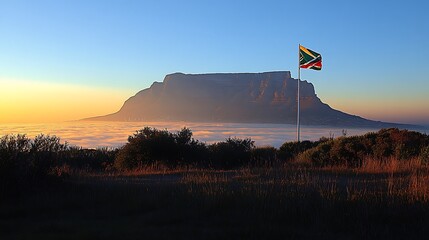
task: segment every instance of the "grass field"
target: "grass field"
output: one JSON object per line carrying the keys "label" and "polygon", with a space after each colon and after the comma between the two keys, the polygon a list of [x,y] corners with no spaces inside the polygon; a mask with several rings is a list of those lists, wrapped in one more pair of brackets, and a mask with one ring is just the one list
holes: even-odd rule
{"label": "grass field", "polygon": [[299,162],[284,164],[263,168],[247,168],[231,171],[218,171],[191,169],[170,170],[159,168],[142,169],[119,174],[74,174],[60,183],[50,184],[19,192],[1,200],[0,213],[0,239],[304,239],[422,239],[429,235],[429,167],[423,165],[416,159],[401,161],[392,158],[383,162],[368,160],[359,168],[335,167],[315,168]]}

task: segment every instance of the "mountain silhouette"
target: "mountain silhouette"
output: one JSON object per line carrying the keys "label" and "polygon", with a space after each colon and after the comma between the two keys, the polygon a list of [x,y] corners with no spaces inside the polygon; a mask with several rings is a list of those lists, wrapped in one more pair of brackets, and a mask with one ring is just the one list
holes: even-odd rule
{"label": "mountain silhouette", "polygon": [[[143,90],[126,100],[121,109],[117,112],[112,114],[84,119],[94,121],[176,121],[209,122],[263,123],[280,123],[295,124],[297,108],[297,80],[291,77],[290,71],[279,71],[277,72],[249,73],[185,74],[181,73],[170,74],[165,77],[163,82],[154,82],[151,87]],[[317,96],[313,85],[306,81],[300,81],[301,107],[301,124],[306,125],[321,125],[359,127],[405,127],[413,125],[396,124],[370,120],[336,110],[321,101]]]}

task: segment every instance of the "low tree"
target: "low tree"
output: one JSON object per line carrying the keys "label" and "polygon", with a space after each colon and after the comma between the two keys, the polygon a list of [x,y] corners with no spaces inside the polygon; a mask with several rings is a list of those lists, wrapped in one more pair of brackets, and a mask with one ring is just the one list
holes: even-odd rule
{"label": "low tree", "polygon": [[419,156],[420,161],[424,164],[429,164],[429,145],[422,148],[421,152]]}
{"label": "low tree", "polygon": [[0,138],[0,187],[2,191],[5,191],[17,189],[44,181],[51,177],[51,170],[58,162],[61,151],[65,151],[67,148],[66,144],[61,144],[59,137],[40,134],[33,139],[29,139],[26,135],[6,135]]}
{"label": "low tree", "polygon": [[250,165],[255,166],[271,166],[278,162],[277,155],[278,150],[273,147],[268,146],[264,147],[259,147],[253,148],[251,152],[251,156]]}
{"label": "low tree", "polygon": [[316,146],[320,142],[313,142],[306,140],[307,141],[302,141],[298,142],[298,141],[289,142],[285,142],[279,149],[278,153],[279,159],[285,161],[289,161],[295,158],[301,153],[307,150]]}
{"label": "low tree", "polygon": [[203,144],[192,138],[192,132],[188,128],[184,128],[176,133],[172,133],[166,130],[159,130],[154,128],[146,127],[143,129],[138,131],[132,136],[128,137],[128,143],[120,149],[115,159],[114,167],[121,170],[130,169],[156,162],[161,162],[169,166],[174,167],[181,164],[187,165],[198,164],[198,160],[206,155],[207,151],[207,147]]}
{"label": "low tree", "polygon": [[211,162],[213,167],[221,169],[233,169],[250,163],[251,156],[251,152],[254,147],[254,142],[250,139],[228,138],[223,142],[218,142],[211,145],[209,147],[211,158]]}

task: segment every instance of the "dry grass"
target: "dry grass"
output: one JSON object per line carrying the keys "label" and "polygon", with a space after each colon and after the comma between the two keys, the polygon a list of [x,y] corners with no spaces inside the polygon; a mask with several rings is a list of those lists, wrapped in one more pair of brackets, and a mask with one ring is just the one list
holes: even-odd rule
{"label": "dry grass", "polygon": [[429,167],[422,164],[417,158],[405,161],[391,158],[383,161],[378,161],[371,159],[366,159],[360,168],[352,168],[341,166],[318,168],[303,166],[297,163],[287,164],[279,168],[246,168],[234,171],[188,171],[183,173],[180,183],[185,186],[189,187],[189,193],[197,193],[201,195],[234,194],[241,194],[259,196],[274,196],[287,198],[291,196],[309,196],[315,194],[326,200],[367,201],[403,202],[412,203],[418,202],[429,203]]}
{"label": "dry grass", "polygon": [[392,173],[407,172],[414,171],[419,169],[426,168],[421,162],[419,158],[415,158],[404,160],[399,160],[392,157],[385,160],[376,160],[368,158],[364,160],[362,166],[356,169],[359,173]]}
{"label": "dry grass", "polygon": [[[429,168],[413,158],[407,162],[391,159],[376,162],[368,158],[360,168],[335,167],[317,168],[295,163],[263,168],[247,168],[231,171],[220,171],[184,168],[173,170],[158,165],[121,174],[76,176],[69,181],[69,187],[60,190],[38,191],[31,197],[26,197],[0,207],[0,229],[9,231],[19,236],[38,236],[41,240],[53,235],[56,239],[67,238],[71,232],[77,232],[76,238],[88,239],[99,236],[109,236],[113,239],[117,238],[132,239],[137,236],[161,239],[184,239],[197,238],[220,239],[256,239],[273,238],[277,239],[300,238],[314,239],[321,237],[330,239],[395,238],[421,238],[429,233],[426,226],[429,219]],[[16,226],[27,226],[25,231],[12,232]],[[52,226],[59,230],[50,235]],[[29,221],[34,222],[30,227],[26,225]],[[43,221],[38,220],[43,212]],[[80,224],[81,219],[86,219],[84,223]]]}
{"label": "dry grass", "polygon": [[118,172],[114,173],[117,175],[128,176],[141,176],[148,175],[161,174],[163,175],[168,174],[172,174],[184,172],[191,170],[189,167],[183,167],[179,166],[174,168],[160,162],[153,162],[155,163],[140,166],[134,169],[128,170],[122,172]]}

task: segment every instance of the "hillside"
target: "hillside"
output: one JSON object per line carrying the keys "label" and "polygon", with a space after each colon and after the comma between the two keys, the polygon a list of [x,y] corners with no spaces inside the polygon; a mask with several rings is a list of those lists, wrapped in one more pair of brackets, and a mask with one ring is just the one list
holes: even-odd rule
{"label": "hillside", "polygon": [[[165,77],[163,82],[154,82],[151,87],[140,91],[136,95],[129,98],[118,112],[104,116],[93,117],[84,120],[99,121],[181,121],[204,122],[230,122],[253,123],[281,123],[296,124],[297,80],[291,77],[290,71],[280,71],[278,72],[249,73],[184,74],[180,73],[169,74]],[[363,127],[407,127],[405,125],[368,120],[361,117],[348,114],[332,108],[319,99],[312,84],[306,81],[301,81],[300,85],[301,91],[301,124],[306,125],[321,125]]]}

